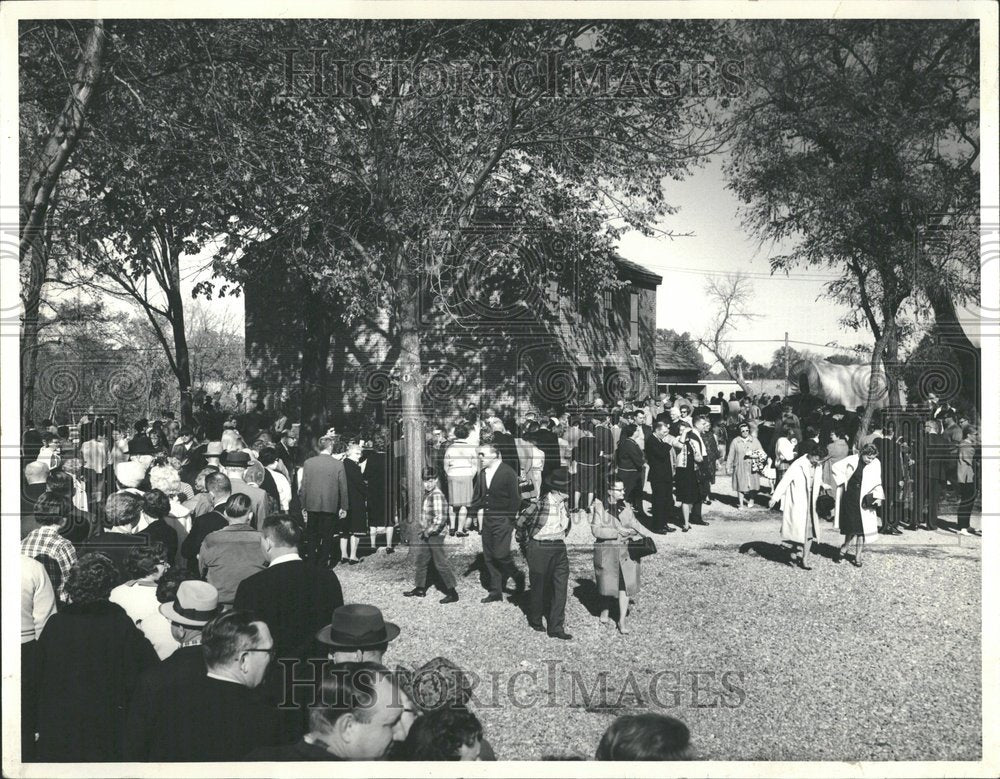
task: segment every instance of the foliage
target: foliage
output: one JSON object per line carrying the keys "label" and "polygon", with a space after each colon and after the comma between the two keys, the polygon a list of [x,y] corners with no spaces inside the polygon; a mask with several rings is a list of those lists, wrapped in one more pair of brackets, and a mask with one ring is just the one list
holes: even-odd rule
{"label": "foliage", "polygon": [[656,345],[663,347],[676,355],[680,362],[694,366],[697,370],[699,378],[705,376],[708,372],[709,367],[702,356],[697,344],[688,332],[678,334],[675,330],[664,328],[656,328]]}
{"label": "foliage", "polygon": [[[733,113],[733,157],[727,169],[731,187],[745,204],[745,223],[764,240],[788,241],[791,250],[771,258],[772,269],[779,272],[801,264],[832,268],[839,277],[828,285],[828,292],[847,306],[846,325],[855,328],[867,326],[878,341],[873,360],[884,360],[889,381],[894,381],[899,307],[912,295],[925,294],[941,317],[954,300],[963,300],[978,289],[978,268],[967,229],[947,229],[970,224],[978,211],[978,51],[975,22],[966,20],[922,22],[874,20],[805,22],[798,20],[735,28],[735,33],[753,52],[755,93]],[[929,241],[926,233],[965,236],[965,240]],[[937,289],[948,291],[951,301],[935,300]]]}

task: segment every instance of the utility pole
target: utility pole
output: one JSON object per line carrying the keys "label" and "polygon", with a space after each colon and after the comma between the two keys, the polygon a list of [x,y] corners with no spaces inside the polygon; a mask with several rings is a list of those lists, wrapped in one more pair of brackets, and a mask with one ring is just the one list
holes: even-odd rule
{"label": "utility pole", "polygon": [[784,340],[784,351],[785,371],[784,391],[783,396],[787,398],[789,390],[789,336],[786,330]]}

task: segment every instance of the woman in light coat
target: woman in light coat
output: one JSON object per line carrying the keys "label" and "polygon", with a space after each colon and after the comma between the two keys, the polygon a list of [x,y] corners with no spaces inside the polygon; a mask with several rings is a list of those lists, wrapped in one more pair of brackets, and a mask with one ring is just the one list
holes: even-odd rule
{"label": "woman in light coat", "polygon": [[755,496],[760,487],[759,473],[755,472],[752,466],[750,456],[751,452],[759,452],[763,455],[764,451],[759,440],[752,434],[750,425],[744,422],[739,425],[739,435],[731,441],[727,461],[727,467],[732,474],[732,488],[736,492],[739,508],[754,505]]}
{"label": "woman in light coat", "polygon": [[601,610],[600,621],[603,626],[609,624],[610,601],[617,597],[619,609],[618,628],[623,635],[630,632],[625,622],[629,609],[629,603],[637,598],[640,586],[641,560],[633,560],[628,553],[628,539],[654,535],[636,519],[631,506],[625,501],[625,484],[619,479],[610,483],[607,501],[594,500],[590,508],[591,529],[595,538],[594,555],[594,566],[597,589],[607,605]]}
{"label": "woman in light coat", "polygon": [[834,465],[832,471],[834,480],[843,490],[837,506],[838,515],[837,520],[838,526],[845,539],[834,561],[839,563],[846,555],[851,541],[856,539],[857,543],[853,565],[861,567],[865,541],[878,539],[878,518],[877,507],[881,505],[884,499],[881,475],[881,466],[878,460],[876,447],[871,444],[864,444],[859,455],[850,455]]}
{"label": "woman in light coat", "polygon": [[782,541],[803,546],[799,562],[801,569],[811,570],[808,560],[813,541],[818,537],[816,502],[821,493],[822,481],[822,471],[816,467],[828,456],[825,447],[819,446],[809,453],[793,461],[776,485],[768,505],[773,508],[780,499],[783,513],[781,532]]}

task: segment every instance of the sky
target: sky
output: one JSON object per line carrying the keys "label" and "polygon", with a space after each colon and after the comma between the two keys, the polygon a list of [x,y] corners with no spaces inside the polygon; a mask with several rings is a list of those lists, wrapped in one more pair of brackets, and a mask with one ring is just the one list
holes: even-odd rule
{"label": "sky", "polygon": [[[647,237],[633,231],[622,238],[619,249],[622,256],[664,277],[657,296],[657,327],[690,332],[694,338],[706,333],[715,312],[705,299],[704,286],[711,276],[743,271],[751,274],[758,318],[731,335],[733,349],[752,362],[769,363],[774,351],[782,345],[787,330],[792,348],[806,349],[825,355],[839,352],[823,346],[831,341],[847,346],[866,340],[865,333],[854,333],[837,322],[846,311],[838,304],[826,299],[823,286],[830,278],[830,272],[799,268],[789,276],[770,276],[769,257],[781,251],[769,244],[762,246],[740,225],[738,198],[725,188],[722,157],[715,157],[709,164],[694,171],[685,181],[666,180],[664,187],[666,201],[680,210],[661,221],[658,227],[678,233],[694,233],[690,238]],[[715,360],[705,353],[710,364]]]}
{"label": "sky", "polygon": [[[739,200],[725,188],[721,157],[717,157],[682,181],[664,180],[666,200],[679,211],[661,221],[658,227],[678,233],[693,233],[691,237],[647,237],[637,232],[628,232],[619,243],[620,254],[664,277],[657,296],[657,327],[689,332],[695,338],[705,333],[715,312],[705,299],[704,286],[709,277],[743,270],[752,276],[759,318],[731,335],[733,349],[752,362],[770,363],[774,351],[782,345],[787,330],[792,348],[806,349],[825,355],[839,351],[823,346],[831,341],[847,346],[867,339],[865,333],[853,333],[837,323],[845,311],[841,306],[826,299],[823,288],[829,272],[818,273],[802,267],[789,276],[770,276],[769,256],[779,251],[769,245],[758,247],[756,239],[741,226],[738,214]],[[182,286],[186,299],[196,282],[210,277],[210,249],[195,257],[185,257],[182,262]],[[210,305],[223,307],[237,317],[242,327],[243,301],[241,297],[213,301]],[[704,351],[707,362],[712,366],[715,358]]]}

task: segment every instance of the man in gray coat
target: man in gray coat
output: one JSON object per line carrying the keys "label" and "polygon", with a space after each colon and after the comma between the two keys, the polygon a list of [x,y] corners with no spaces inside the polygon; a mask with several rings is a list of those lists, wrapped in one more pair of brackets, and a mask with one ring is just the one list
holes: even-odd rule
{"label": "man in gray coat", "polygon": [[347,517],[348,501],[348,489],[346,473],[343,463],[333,457],[334,437],[324,436],[319,441],[319,454],[306,460],[303,466],[299,494],[306,524],[305,545],[307,553],[315,565],[325,566],[330,564],[335,545],[334,541],[339,533],[339,524]]}

